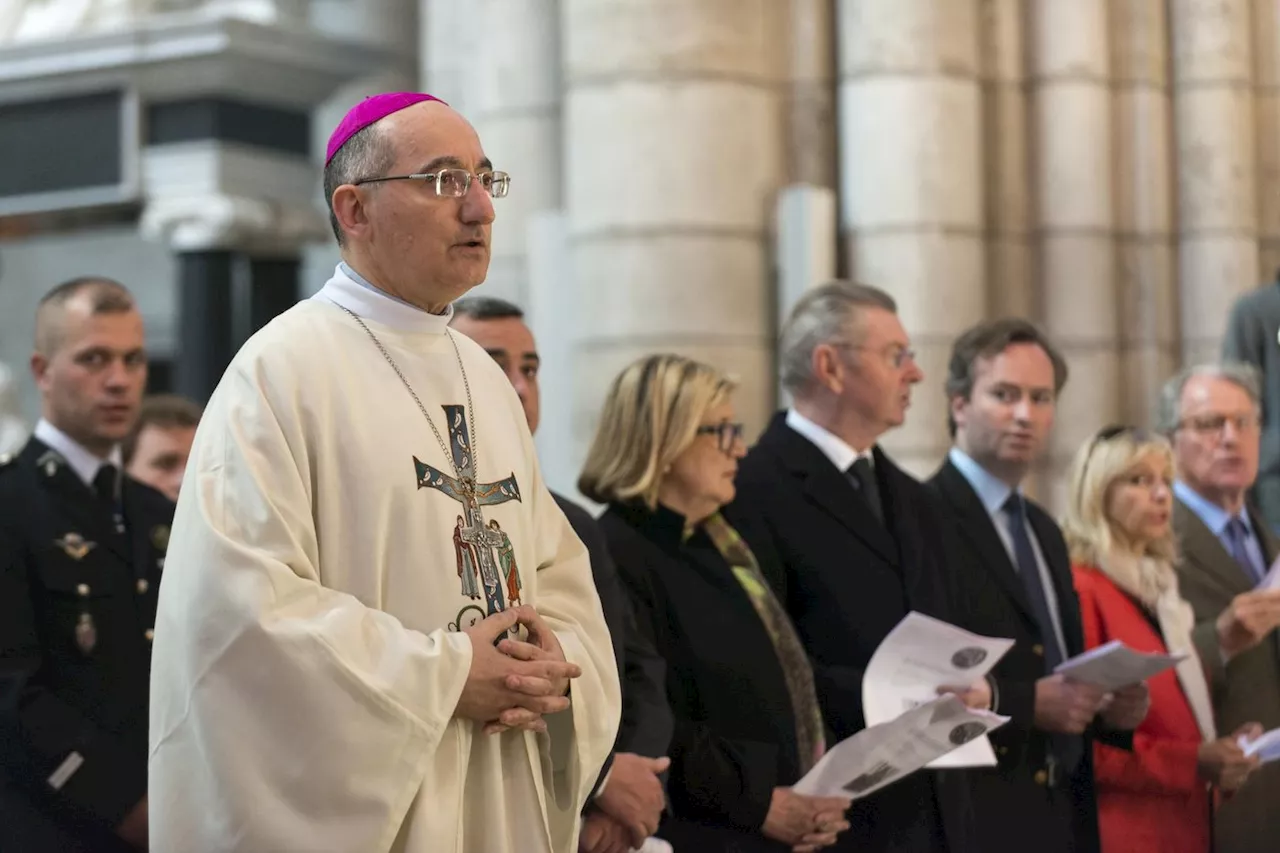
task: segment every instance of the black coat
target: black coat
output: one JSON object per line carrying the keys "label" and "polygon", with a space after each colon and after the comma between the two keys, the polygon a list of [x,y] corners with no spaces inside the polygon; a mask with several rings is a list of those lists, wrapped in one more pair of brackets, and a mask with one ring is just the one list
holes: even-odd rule
{"label": "black coat", "polygon": [[[1114,746],[1132,748],[1132,732],[1089,731],[1081,740],[1082,758],[1074,775],[1051,787],[1049,757],[1054,751],[1048,735],[1034,728],[1035,682],[1048,674],[1042,635],[1009,554],[984,505],[964,475],[948,460],[927,484],[946,508],[957,533],[956,563],[968,600],[962,626],[979,634],[1016,640],[1015,644],[993,671],[997,694],[996,710],[1012,720],[990,736],[999,761],[996,769],[973,771],[975,806],[980,826],[986,829],[984,849],[997,853],[1019,853],[1033,848],[1038,853],[1096,853],[1099,849],[1096,797],[1093,782],[1092,745],[1095,734]],[[1053,580],[1067,658],[1084,652],[1083,630],[1067,546],[1059,527],[1043,509],[1028,499],[1025,504],[1028,519]],[[1045,831],[1048,825],[1061,828],[1059,832]]]}
{"label": "black coat", "polygon": [[675,720],[668,790],[672,812],[658,833],[680,850],[785,852],[787,846],[769,841],[760,833],[775,787],[793,784],[800,777],[795,721],[783,670],[768,632],[742,586],[707,535],[700,530],[683,542],[684,518],[664,508],[652,513],[642,506],[614,505],[599,520],[623,583],[635,603],[638,618],[648,626],[667,665],[666,691]]}
{"label": "black coat", "polygon": [[[18,456],[0,467],[0,815],[0,849],[34,853],[74,851],[115,851],[122,846],[111,831],[146,794],[149,681],[152,627],[174,505],[160,493],[126,477],[121,490],[126,533],[116,532],[113,508],[100,500],[65,462],[40,441],[32,438]],[[57,789],[49,780],[67,777]]]}
{"label": "black coat", "polygon": [[[883,525],[873,516],[851,482],[814,444],[788,426],[779,413],[740,465],[736,499],[725,512],[755,550],[784,567],[782,586],[789,611],[814,662],[816,684],[827,722],[840,740],[865,728],[861,697],[864,668],[884,638],[912,609],[954,624],[961,599],[945,560],[947,529],[923,486],[895,466],[878,448],[874,452],[874,465],[885,516]],[[840,848],[878,853],[980,852],[975,844],[963,771],[921,771],[854,803],[849,815],[853,828],[841,838]]]}
{"label": "black coat", "polygon": [[[642,629],[636,618],[632,604],[618,577],[618,572],[599,524],[585,509],[553,492],[553,497],[588,550],[594,581],[610,633],[620,676],[622,695],[622,715],[614,752],[632,753],[654,758],[667,756],[674,724],[665,693],[666,664],[655,648],[652,638]],[[612,764],[612,752],[601,770],[600,781],[604,778]]]}

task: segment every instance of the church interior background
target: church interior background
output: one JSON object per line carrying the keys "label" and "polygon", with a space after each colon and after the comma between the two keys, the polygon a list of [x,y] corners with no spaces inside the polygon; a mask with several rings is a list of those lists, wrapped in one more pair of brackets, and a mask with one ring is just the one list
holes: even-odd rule
{"label": "church interior background", "polygon": [[742,382],[737,402],[752,439],[778,404],[773,343],[780,317],[806,288],[836,275],[879,285],[895,296],[925,372],[906,425],[885,438],[885,447],[914,474],[929,473],[947,448],[942,376],[953,336],[985,315],[1023,314],[1042,323],[1066,352],[1072,369],[1041,484],[1048,501],[1072,451],[1104,422],[1151,422],[1158,385],[1182,364],[1215,356],[1232,299],[1280,270],[1280,0],[0,0],[0,360],[18,376],[22,414],[32,422],[39,410],[26,370],[35,302],[54,283],[89,272],[119,279],[137,294],[146,320],[155,389],[207,396],[237,345],[268,318],[321,286],[338,258],[323,213],[320,174],[324,138],[352,102],[380,90],[425,89],[450,102],[473,122],[493,162],[513,175],[511,195],[499,205],[490,278],[477,292],[510,298],[527,309],[543,355],[543,420],[537,443],[549,485],[570,494],[608,381],[634,356],[672,349],[725,367]]}

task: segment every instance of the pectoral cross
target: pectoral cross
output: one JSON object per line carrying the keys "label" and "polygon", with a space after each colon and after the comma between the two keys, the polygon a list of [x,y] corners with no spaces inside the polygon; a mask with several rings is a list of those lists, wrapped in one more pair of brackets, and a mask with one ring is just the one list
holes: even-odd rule
{"label": "pectoral cross", "polygon": [[475,464],[466,422],[465,407],[458,405],[447,405],[443,407],[446,418],[453,461],[458,477],[451,476],[414,457],[418,488],[434,489],[462,504],[464,521],[460,536],[475,552],[487,606],[487,616],[505,610],[502,579],[493,550],[501,543],[501,535],[487,528],[481,507],[522,500],[514,473],[501,480],[486,484],[476,483]]}

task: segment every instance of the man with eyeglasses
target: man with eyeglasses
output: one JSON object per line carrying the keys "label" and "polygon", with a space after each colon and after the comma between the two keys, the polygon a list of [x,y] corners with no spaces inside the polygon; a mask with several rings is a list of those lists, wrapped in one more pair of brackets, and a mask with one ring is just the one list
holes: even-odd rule
{"label": "man with eyeglasses", "polygon": [[1045,450],[1068,369],[1065,360],[1037,327],[1023,319],[1005,318],[983,322],[962,333],[953,343],[945,386],[953,447],[929,485],[945,507],[958,535],[952,563],[969,598],[961,624],[980,634],[1015,639],[1015,644],[993,671],[994,710],[1012,720],[990,736],[998,766],[973,772],[973,793],[984,853],[1097,853],[1100,845],[1091,755],[1095,737],[1120,748],[1132,748],[1133,730],[1144,719],[1150,696],[1144,684],[1127,687],[1109,698],[1095,685],[1072,681],[1054,673],[1055,665],[1084,651],[1084,635],[1067,546],[1060,528],[1046,511],[1023,494],[1022,482]]}
{"label": "man with eyeglasses", "polygon": [[193,445],[160,599],[153,667],[149,813],[153,850],[324,850],[480,853],[576,853],[582,811],[614,742],[620,715],[619,676],[585,548],[557,507],[539,473],[529,426],[503,372],[479,345],[449,328],[452,303],[486,278],[495,200],[507,194],[509,178],[493,168],[474,130],[462,116],[430,95],[405,92],[372,96],[351,109],[331,135],[326,151],[325,192],[343,260],[321,290],[269,323],[242,347],[209,401]]}
{"label": "man with eyeglasses", "polygon": [[[667,755],[675,725],[666,699],[666,664],[637,621],[599,525],[586,509],[553,492],[553,497],[589,551],[592,571],[612,640],[622,682],[622,720],[614,752],[608,757],[586,812],[579,853],[606,853],[625,843],[631,848],[660,849],[663,844],[650,838],[657,829],[665,806],[663,775],[670,764]],[[512,384],[524,410],[531,433],[536,433],[540,420],[539,357],[534,337],[519,306],[493,296],[466,297],[454,303],[451,327],[475,341],[497,362]],[[727,430],[715,427],[724,442]]]}
{"label": "man with eyeglasses", "polygon": [[[736,497],[724,513],[755,551],[786,570],[781,596],[814,663],[815,685],[825,718],[839,740],[867,727],[862,708],[862,672],[884,638],[912,609],[954,623],[959,592],[946,565],[947,546],[940,541],[941,517],[923,486],[900,469],[877,445],[881,436],[904,422],[912,387],[923,379],[891,296],[875,287],[837,281],[811,290],[798,302],[782,327],[779,344],[781,381],[794,400],[789,410],[778,413],[739,466]],[[965,775],[956,771],[923,771],[854,803],[847,816],[854,830],[841,837],[835,848],[881,853],[976,852]],[[990,695],[984,681],[969,689],[966,701],[984,707]]]}
{"label": "man with eyeglasses", "polygon": [[[1191,367],[1167,382],[1160,395],[1159,425],[1173,443],[1177,469],[1173,521],[1183,551],[1178,570],[1181,594],[1193,607],[1198,625],[1193,635],[1201,659],[1209,672],[1219,731],[1230,731],[1256,719],[1267,731],[1280,726],[1280,608],[1280,588],[1262,589],[1270,567],[1280,554],[1280,544],[1245,498],[1258,473],[1260,434],[1260,392],[1257,372],[1251,365],[1229,362]],[[1215,820],[1216,853],[1261,853],[1274,850],[1280,834],[1280,763],[1263,765],[1243,788],[1222,803]]]}

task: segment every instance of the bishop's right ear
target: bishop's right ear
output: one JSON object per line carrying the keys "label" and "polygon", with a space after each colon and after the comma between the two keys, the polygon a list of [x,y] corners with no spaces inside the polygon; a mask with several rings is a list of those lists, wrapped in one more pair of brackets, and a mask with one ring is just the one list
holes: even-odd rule
{"label": "bishop's right ear", "polygon": [[335,219],[343,232],[348,235],[359,235],[369,228],[368,194],[370,190],[350,184],[343,184],[336,188],[330,201]]}

